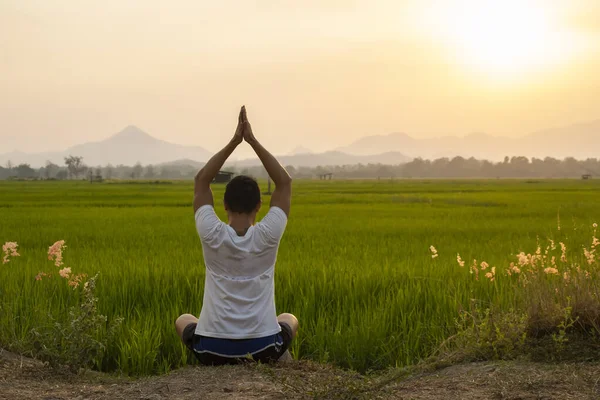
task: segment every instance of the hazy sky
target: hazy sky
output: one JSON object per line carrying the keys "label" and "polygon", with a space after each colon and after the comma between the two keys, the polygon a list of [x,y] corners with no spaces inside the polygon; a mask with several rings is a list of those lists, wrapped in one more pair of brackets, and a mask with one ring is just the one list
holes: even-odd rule
{"label": "hazy sky", "polygon": [[318,151],[347,144],[361,136],[403,131],[417,137],[485,131],[492,134],[516,136],[540,129],[600,118],[600,3],[596,0],[376,0],[372,1],[318,0],[289,1],[115,0],[0,0],[0,153],[18,149],[26,151],[57,150],[87,141],[100,140],[132,124],[161,139],[217,150],[234,132],[239,105],[246,104],[256,135],[278,152],[288,152],[299,144]]}

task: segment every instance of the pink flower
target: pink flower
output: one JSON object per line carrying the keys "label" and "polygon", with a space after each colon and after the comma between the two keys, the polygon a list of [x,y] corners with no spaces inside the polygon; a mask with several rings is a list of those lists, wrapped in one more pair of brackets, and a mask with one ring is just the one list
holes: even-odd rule
{"label": "pink flower", "polygon": [[431,247],[430,245],[430,250],[432,254],[432,259],[434,259],[438,257],[438,253],[435,247],[432,245]]}
{"label": "pink flower", "polygon": [[561,251],[562,253],[561,258],[561,262],[566,263],[567,261],[566,253],[567,249],[565,244],[561,242],[560,241]]}
{"label": "pink flower", "polygon": [[497,268],[493,267],[491,268],[491,272],[486,273],[485,276],[486,278],[490,279],[491,282],[495,281],[496,269]]}
{"label": "pink flower", "polygon": [[547,275],[548,274],[558,275],[558,269],[550,267],[546,268],[545,267],[544,271]]}
{"label": "pink flower", "polygon": [[59,271],[59,275],[64,278],[67,279],[68,279],[71,273],[71,268],[69,267],[65,267]]}
{"label": "pink flower", "polygon": [[21,255],[17,252],[18,244],[15,242],[6,242],[2,247],[4,254],[3,260],[3,264],[6,264],[10,261],[10,257],[16,257]]}
{"label": "pink flower", "polygon": [[489,266],[489,264],[488,263],[484,261],[485,262],[483,262],[480,264],[481,268],[482,271],[487,269]]}
{"label": "pink flower", "polygon": [[62,253],[64,249],[65,248],[66,248],[64,239],[56,242],[51,246],[49,247],[48,254],[48,258],[49,260],[53,260],[55,264],[55,266],[59,267],[64,264],[63,263],[63,257]]}
{"label": "pink flower", "polygon": [[595,260],[595,250],[590,251],[585,248],[584,249],[584,254],[586,258],[589,265],[590,265],[594,264]]}
{"label": "pink flower", "polygon": [[531,255],[525,255],[524,251],[523,253],[522,251],[521,253],[517,255],[518,259],[518,262],[520,266],[524,266],[530,263]]}
{"label": "pink flower", "polygon": [[[69,280],[68,285],[74,288],[74,289],[78,287],[83,280],[83,279],[87,277],[87,275],[85,274],[79,274],[77,275],[72,277],[70,281]],[[84,286],[85,289],[88,286]]]}
{"label": "pink flower", "polygon": [[460,267],[464,267],[465,265],[464,259],[463,261],[460,255],[461,254],[457,254],[457,261]]}
{"label": "pink flower", "polygon": [[473,264],[470,269],[470,273],[473,274],[474,272],[475,276],[475,278],[478,282],[479,280],[479,270],[477,266],[477,261],[475,258],[473,261]]}
{"label": "pink flower", "polygon": [[42,277],[49,277],[49,274],[47,274],[43,272],[39,272],[36,276],[36,278],[35,276],[36,281],[40,281],[44,278]]}
{"label": "pink flower", "polygon": [[513,263],[511,263],[510,266],[510,270],[514,273],[518,274],[522,272],[521,271],[519,267],[518,267]]}

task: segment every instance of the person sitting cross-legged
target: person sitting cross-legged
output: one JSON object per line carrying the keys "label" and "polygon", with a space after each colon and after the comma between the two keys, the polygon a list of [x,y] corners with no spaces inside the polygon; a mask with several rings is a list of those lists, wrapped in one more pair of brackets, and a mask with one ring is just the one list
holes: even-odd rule
{"label": "person sitting cross-legged", "polygon": [[[278,249],[289,216],[291,201],[291,177],[279,163],[256,139],[246,115],[246,109],[242,107],[233,139],[219,152],[213,156],[195,177],[194,194],[194,206],[196,227],[201,240],[206,270],[203,303],[199,319],[189,314],[181,315],[176,321],[176,330],[186,347],[191,350],[203,365],[218,365],[236,363],[246,360],[252,360],[266,363],[291,358],[288,349],[298,330],[298,321],[293,314],[276,314],[274,295],[274,275]],[[256,217],[261,207],[261,194],[256,180],[247,176],[236,176],[227,185],[224,197],[224,203],[228,218],[228,224],[221,221],[215,213],[212,193],[210,184],[230,155],[244,140],[253,148],[275,185],[269,211],[261,221],[256,224]]]}

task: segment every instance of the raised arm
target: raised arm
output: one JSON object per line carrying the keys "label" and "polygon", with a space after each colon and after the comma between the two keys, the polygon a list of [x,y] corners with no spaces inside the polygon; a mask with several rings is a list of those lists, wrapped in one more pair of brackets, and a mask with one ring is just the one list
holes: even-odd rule
{"label": "raised arm", "polygon": [[243,128],[244,126],[243,134],[244,138],[251,146],[261,161],[267,172],[273,181],[276,187],[271,198],[271,207],[275,206],[280,208],[289,216],[291,204],[292,179],[285,169],[270,152],[265,149],[256,139],[254,135],[250,124],[247,118],[245,109],[244,107],[242,114]]}
{"label": "raised arm", "polygon": [[193,204],[195,213],[201,207],[205,205],[214,205],[213,195],[210,186],[211,183],[226,161],[236,148],[243,140],[243,115],[245,115],[245,108],[242,106],[238,119],[238,125],[233,138],[226,146],[212,157],[200,171],[196,174],[194,182],[194,200]]}

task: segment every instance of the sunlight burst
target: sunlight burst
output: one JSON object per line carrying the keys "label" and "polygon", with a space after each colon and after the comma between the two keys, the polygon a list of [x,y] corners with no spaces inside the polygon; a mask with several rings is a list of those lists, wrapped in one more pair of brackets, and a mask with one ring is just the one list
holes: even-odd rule
{"label": "sunlight burst", "polygon": [[550,65],[561,58],[560,43],[556,43],[557,29],[553,24],[551,9],[547,2],[508,0],[499,1],[463,0],[443,9],[438,19],[439,27],[459,61],[487,74],[492,74],[500,77],[517,75]]}

